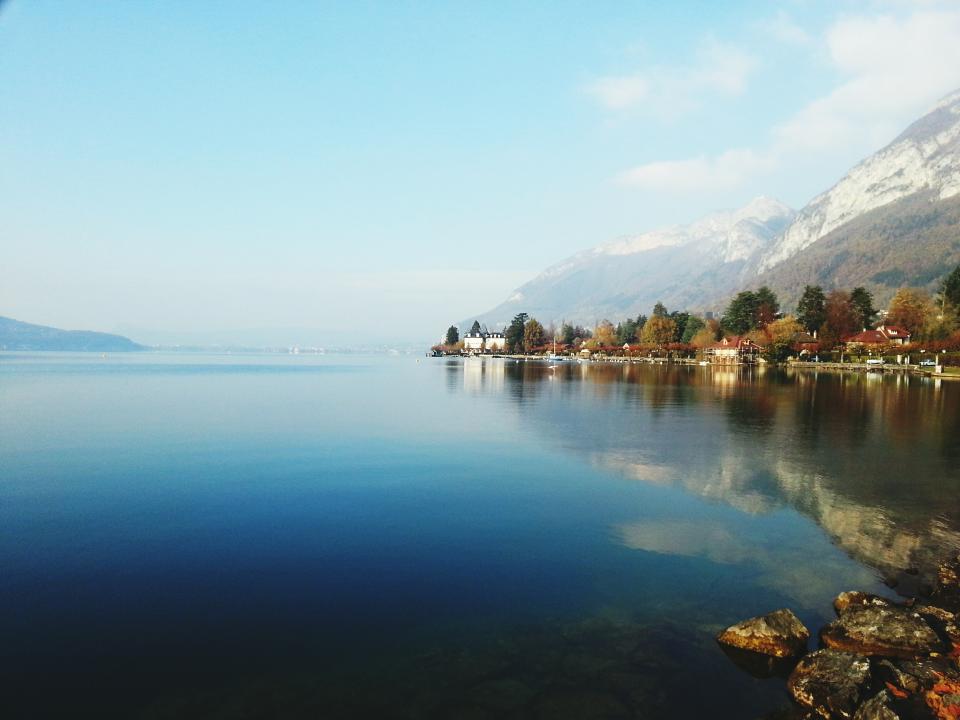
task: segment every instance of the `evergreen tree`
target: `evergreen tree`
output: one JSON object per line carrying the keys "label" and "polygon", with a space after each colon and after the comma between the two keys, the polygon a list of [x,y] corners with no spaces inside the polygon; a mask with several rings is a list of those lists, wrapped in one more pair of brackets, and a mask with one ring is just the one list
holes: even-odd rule
{"label": "evergreen tree", "polygon": [[960,264],[952,272],[945,277],[941,284],[940,291],[942,297],[941,301],[942,307],[944,299],[947,305],[952,306],[955,312],[960,313]]}
{"label": "evergreen tree", "polygon": [[560,340],[564,345],[572,345],[576,336],[574,326],[568,323],[563,323],[561,327],[560,336]]}
{"label": "evergreen tree", "polygon": [[477,334],[481,333],[481,327],[479,321],[475,320],[471,326],[470,333]]}
{"label": "evergreen tree", "polygon": [[446,332],[446,336],[445,340],[447,345],[455,345],[459,340],[459,330],[455,325],[451,325]]}
{"label": "evergreen tree", "polygon": [[697,316],[690,316],[687,321],[684,327],[683,333],[681,337],[681,342],[689,344],[698,333],[706,327],[706,325],[703,319]]}
{"label": "evergreen tree", "polygon": [[689,321],[690,317],[689,313],[674,311],[669,316],[675,323],[675,336],[672,342],[681,342],[683,336],[685,332],[687,322]]}
{"label": "evergreen tree", "polygon": [[664,306],[662,302],[657,302],[654,307],[652,313],[653,317],[668,317],[669,314],[666,307]]}
{"label": "evergreen tree", "polygon": [[758,328],[763,328],[775,320],[780,308],[779,301],[775,293],[768,286],[763,286],[755,292],[756,309],[753,327]]}
{"label": "evergreen tree", "polygon": [[615,334],[617,343],[621,345],[625,343],[635,342],[637,333],[635,320],[628,319],[617,325],[616,332]]}
{"label": "evergreen tree", "polygon": [[873,319],[877,312],[873,305],[873,296],[865,287],[859,286],[850,291],[850,302],[855,314],[860,331],[861,330],[868,328],[873,324]]}
{"label": "evergreen tree", "polygon": [[754,327],[758,308],[757,295],[751,291],[742,291],[731,301],[721,320],[722,327],[729,332],[739,335],[745,334]]}
{"label": "evergreen tree", "polygon": [[826,299],[822,287],[806,285],[798,305],[797,310],[798,319],[807,331],[811,333],[818,331],[826,320]]}
{"label": "evergreen tree", "polygon": [[525,325],[529,317],[526,313],[519,313],[514,318],[504,333],[506,347],[508,352],[513,353],[519,352],[523,347]]}

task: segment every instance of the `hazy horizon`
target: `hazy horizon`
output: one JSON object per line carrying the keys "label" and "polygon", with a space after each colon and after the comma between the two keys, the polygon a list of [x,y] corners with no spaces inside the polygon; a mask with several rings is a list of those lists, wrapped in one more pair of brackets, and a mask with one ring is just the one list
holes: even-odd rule
{"label": "hazy horizon", "polygon": [[767,194],[798,209],[960,84],[960,7],[938,2],[672,4],[668,7],[486,4],[272,6],[246,2],[180,6],[112,3],[75,5],[14,0],[0,3],[0,208],[6,221],[0,281],[0,315],[38,324],[123,333],[140,342],[270,344],[294,343],[323,345],[434,342],[448,325],[485,312],[548,265],[615,237],[687,221]]}

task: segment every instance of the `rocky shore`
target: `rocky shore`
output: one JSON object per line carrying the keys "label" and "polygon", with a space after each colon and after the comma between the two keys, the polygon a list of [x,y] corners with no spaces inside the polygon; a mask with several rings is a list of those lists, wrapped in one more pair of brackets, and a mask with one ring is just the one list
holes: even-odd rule
{"label": "rocky shore", "polygon": [[786,714],[780,712],[768,717],[796,720],[832,719],[873,720],[960,720],[960,556],[940,564],[936,586],[928,596],[899,602],[857,591],[841,593],[834,602],[837,618],[819,630],[820,649],[807,653],[810,632],[788,608],[743,621],[721,632],[717,639],[732,660],[748,671],[758,675],[788,674],[787,689],[798,707]]}

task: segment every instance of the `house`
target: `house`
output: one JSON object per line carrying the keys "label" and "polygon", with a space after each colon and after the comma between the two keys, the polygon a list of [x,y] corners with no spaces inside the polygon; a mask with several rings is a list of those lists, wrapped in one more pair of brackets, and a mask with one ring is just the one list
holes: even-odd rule
{"label": "house", "polygon": [[748,338],[740,336],[724,337],[721,341],[705,347],[705,354],[714,364],[734,364],[756,362],[762,348]]}
{"label": "house", "polygon": [[506,342],[504,334],[499,332],[493,332],[491,333],[487,333],[486,338],[486,349],[491,352],[495,352],[504,351],[506,344]]}
{"label": "house", "polygon": [[477,333],[469,332],[463,336],[464,350],[469,353],[489,353],[501,351],[505,348],[505,337],[503,333],[495,332],[491,333],[475,332]]}
{"label": "house", "polygon": [[463,335],[462,339],[464,346],[464,350],[467,352],[483,352],[484,346],[485,334],[480,332],[468,332]]}
{"label": "house", "polygon": [[846,346],[878,347],[889,345],[904,345],[910,342],[911,334],[908,330],[895,326],[883,324],[872,330],[865,330],[845,339]]}
{"label": "house", "polygon": [[818,354],[820,347],[820,343],[818,339],[806,332],[796,332],[790,339],[790,345],[792,350],[798,353],[799,356],[814,354]]}

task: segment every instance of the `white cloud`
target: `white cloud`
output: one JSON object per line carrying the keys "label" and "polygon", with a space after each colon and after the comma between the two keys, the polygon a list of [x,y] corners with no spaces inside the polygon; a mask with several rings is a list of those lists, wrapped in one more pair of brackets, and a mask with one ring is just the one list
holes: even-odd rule
{"label": "white cloud", "polygon": [[905,15],[864,15],[843,17],[829,26],[822,37],[828,60],[840,79],[834,90],[808,103],[788,119],[773,128],[766,142],[758,147],[728,150],[716,156],[648,163],[623,172],[620,180],[652,191],[679,192],[729,189],[740,186],[762,174],[819,158],[851,157],[851,162],[878,149],[897,135],[906,125],[926,112],[942,97],[960,87],[960,7],[947,10],[922,9]]}
{"label": "white cloud", "polygon": [[605,76],[595,79],[585,90],[607,108],[613,110],[639,108],[660,116],[672,117],[697,108],[709,95],[734,96],[745,92],[750,77],[757,65],[757,59],[736,46],[709,39],[701,44],[690,66],[673,66],[653,65],[630,74]]}
{"label": "white cloud", "polygon": [[676,161],[664,161],[648,163],[627,171],[620,176],[620,182],[648,190],[662,192],[696,192],[708,190],[729,189],[739,186],[745,179],[769,166],[771,160],[749,149],[733,149],[713,158],[701,157]]}

